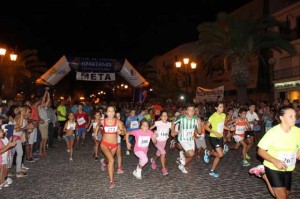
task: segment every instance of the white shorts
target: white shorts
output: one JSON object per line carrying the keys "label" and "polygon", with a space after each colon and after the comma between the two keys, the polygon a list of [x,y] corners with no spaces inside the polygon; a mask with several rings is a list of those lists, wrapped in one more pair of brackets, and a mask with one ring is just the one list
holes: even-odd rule
{"label": "white shorts", "polygon": [[195,142],[193,141],[183,141],[179,142],[184,150],[185,151],[187,152],[193,150],[191,151],[195,151]]}
{"label": "white shorts", "polygon": [[28,141],[28,144],[35,144],[33,143],[37,142],[37,128],[34,128],[32,132],[30,133],[30,137]]}
{"label": "white shorts", "polygon": [[195,139],[195,143],[197,148],[201,148],[202,147],[204,149],[208,148],[207,147],[205,139]]}
{"label": "white shorts", "polygon": [[235,142],[239,143],[240,141],[244,140],[244,137],[236,135],[233,136],[233,137],[235,141]]}

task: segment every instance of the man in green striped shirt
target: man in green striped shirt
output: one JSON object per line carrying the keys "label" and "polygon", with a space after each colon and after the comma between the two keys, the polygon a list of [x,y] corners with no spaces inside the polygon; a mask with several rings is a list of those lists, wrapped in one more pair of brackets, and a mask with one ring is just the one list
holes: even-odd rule
{"label": "man in green striped shirt", "polygon": [[[195,109],[194,105],[188,105],[187,108],[187,114],[178,116],[172,123],[172,128],[171,126],[172,132],[171,131],[173,137],[174,136],[178,135],[178,140],[182,148],[182,151],[180,151],[180,156],[179,161],[180,163],[178,167],[183,173],[188,173],[185,167],[186,166],[190,163],[195,154],[194,132],[197,131],[197,133],[201,134],[201,124],[200,120],[197,116],[193,115],[195,114]],[[175,132],[175,125],[176,125],[179,124],[179,132]]]}

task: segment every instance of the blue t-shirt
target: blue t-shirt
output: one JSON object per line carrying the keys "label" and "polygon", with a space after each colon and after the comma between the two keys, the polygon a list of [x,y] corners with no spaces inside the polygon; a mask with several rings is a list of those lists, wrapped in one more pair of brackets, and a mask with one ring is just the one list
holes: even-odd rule
{"label": "blue t-shirt", "polygon": [[132,117],[128,116],[130,117],[127,117],[125,124],[126,128],[126,131],[131,131],[139,129],[139,121],[137,116]]}

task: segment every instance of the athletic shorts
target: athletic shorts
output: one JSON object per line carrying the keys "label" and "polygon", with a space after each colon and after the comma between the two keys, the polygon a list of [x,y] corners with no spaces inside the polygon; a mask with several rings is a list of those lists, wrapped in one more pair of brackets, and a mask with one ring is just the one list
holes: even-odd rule
{"label": "athletic shorts", "polygon": [[221,147],[222,149],[224,144],[223,141],[223,137],[219,138],[213,137],[209,137],[209,140],[214,150],[215,149]]}
{"label": "athletic shorts", "polygon": [[244,137],[243,136],[235,135],[233,137],[236,143],[238,143],[243,140],[244,140]]}
{"label": "athletic shorts", "polygon": [[275,188],[284,187],[289,191],[291,190],[292,172],[293,171],[281,171],[273,170],[265,166],[265,174],[266,174],[271,186]]}
{"label": "athletic shorts", "polygon": [[194,140],[190,141],[184,141],[178,142],[182,145],[181,146],[184,150],[185,151],[187,152],[193,150],[191,151],[195,151],[195,144]]}
{"label": "athletic shorts", "polygon": [[195,139],[196,148],[201,148],[202,147],[204,149],[208,148],[207,147],[205,139]]}

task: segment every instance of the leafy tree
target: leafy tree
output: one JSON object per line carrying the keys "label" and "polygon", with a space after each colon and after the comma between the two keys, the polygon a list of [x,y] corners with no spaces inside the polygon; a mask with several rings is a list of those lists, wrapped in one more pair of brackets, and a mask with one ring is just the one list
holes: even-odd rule
{"label": "leafy tree", "polygon": [[256,56],[260,57],[262,50],[271,49],[281,52],[286,51],[290,54],[295,54],[295,48],[279,33],[273,29],[281,24],[274,18],[270,16],[266,16],[257,21],[253,20],[226,14],[227,13],[219,13],[215,22],[209,22],[198,25],[197,29],[199,33],[199,37],[198,46],[193,55],[196,56],[200,56],[204,66],[213,59],[221,58],[223,61],[224,72],[231,68],[231,80],[237,89],[237,101],[244,104],[247,100],[247,87],[249,83],[249,60]]}

